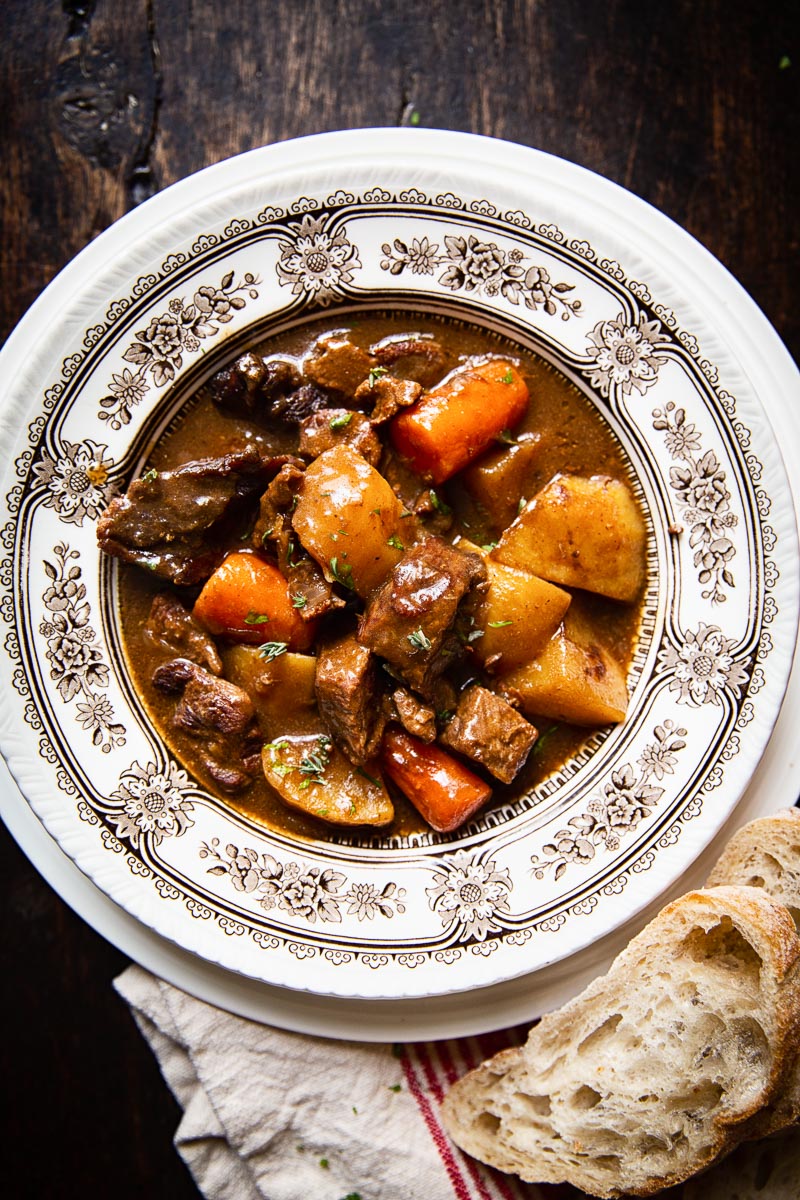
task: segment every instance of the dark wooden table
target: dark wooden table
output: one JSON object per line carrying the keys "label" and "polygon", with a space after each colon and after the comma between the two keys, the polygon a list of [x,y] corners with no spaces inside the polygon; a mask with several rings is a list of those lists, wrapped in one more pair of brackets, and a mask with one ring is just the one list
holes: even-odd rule
{"label": "dark wooden table", "polygon": [[[628,187],[682,224],[726,264],[765,311],[795,356],[800,355],[800,95],[800,10],[795,0],[759,5],[749,0],[677,0],[665,5],[633,0],[213,0],[5,0],[0,11],[2,289],[0,295],[1,340],[61,266],[120,215],[176,179],[239,151],[314,131],[409,123],[482,133],[518,141],[578,162]],[[124,958],[67,909],[0,829],[5,908],[2,929],[3,1196],[16,1197],[197,1197],[196,1187],[170,1145],[179,1113],[111,980],[126,966]]]}

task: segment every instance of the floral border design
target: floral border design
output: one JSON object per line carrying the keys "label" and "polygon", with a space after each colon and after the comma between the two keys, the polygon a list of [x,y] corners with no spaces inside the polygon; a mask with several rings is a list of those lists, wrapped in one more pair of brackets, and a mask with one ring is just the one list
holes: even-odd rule
{"label": "floral border design", "polygon": [[613,773],[600,794],[589,801],[585,812],[569,819],[565,828],[557,831],[553,841],[541,847],[546,860],[534,854],[530,858],[535,878],[543,879],[546,872],[552,868],[554,881],[560,879],[572,863],[586,864],[594,858],[598,848],[611,852],[618,849],[623,838],[628,836],[645,818],[649,817],[664,793],[664,788],[653,785],[652,780],[661,781],[665,775],[674,773],[677,755],[686,745],[687,730],[669,719],[654,728],[654,740],[645,746],[637,763],[640,769],[638,776],[632,765],[626,764]]}
{"label": "floral border design", "polygon": [[342,905],[347,905],[347,915],[356,915],[359,921],[373,920],[378,916],[390,918],[405,911],[405,891],[390,880],[380,891],[371,883],[348,883],[347,878],[341,871],[304,866],[296,861],[282,863],[269,853],[229,844],[220,852],[220,838],[215,837],[201,845],[199,857],[214,862],[206,873],[216,876],[227,876],[236,891],[252,894],[260,907],[267,912],[276,908],[311,922],[342,923]]}
{"label": "floral border design", "polygon": [[709,703],[720,705],[723,691],[727,689],[738,699],[748,679],[749,656],[741,661],[734,660],[732,653],[736,647],[735,641],[724,636],[719,627],[700,622],[696,631],[688,630],[680,647],[669,644],[659,651],[658,667],[675,672],[669,683],[669,690],[678,693],[677,701],[696,707]]}
{"label": "floral border design", "polygon": [[99,517],[110,499],[113,487],[108,481],[110,472],[114,465],[113,460],[106,456],[107,447],[87,439],[84,443],[64,442],[62,454],[55,459],[43,449],[41,462],[34,464],[32,469],[36,481],[47,489],[43,502],[45,506],[54,509],[64,522],[80,526],[87,516],[94,521]]}
{"label": "floral border design", "polygon": [[233,319],[234,311],[245,307],[246,299],[238,293],[245,291],[250,299],[257,299],[260,281],[257,276],[247,271],[239,284],[234,283],[234,271],[229,271],[217,287],[203,284],[195,291],[191,302],[187,303],[180,297],[172,297],[167,311],[151,319],[146,328],[136,332],[135,339],[124,352],[123,358],[138,367],[135,373],[126,368],[119,374],[113,374],[109,388],[110,394],[100,399],[99,418],[116,431],[130,422],[132,411],[151,388],[146,377],[151,376],[154,386],[161,389],[174,379],[182,366],[184,353],[193,353],[200,349],[202,340],[216,336],[222,326]]}
{"label": "floral border design", "polygon": [[[290,286],[294,296],[302,296],[324,306],[343,293],[343,285],[352,282],[354,270],[362,265],[356,247],[348,240],[344,228],[331,230],[331,219],[327,214],[314,218],[307,214],[298,222],[289,222],[285,237],[278,242],[280,256],[276,269],[280,286]],[[342,194],[341,202],[353,202],[354,196]]]}
{"label": "floral border design", "polygon": [[689,543],[694,550],[693,560],[700,583],[710,585],[701,595],[715,604],[724,603],[727,598],[722,586],[735,587],[734,576],[728,565],[737,551],[728,533],[738,525],[738,517],[730,509],[730,494],[726,482],[726,477],[713,450],[702,453],[701,437],[695,425],[686,420],[686,411],[669,401],[664,407],[653,411],[653,428],[665,433],[664,442],[672,457],[685,463],[670,469],[670,485],[681,508],[682,518],[691,528]]}
{"label": "floral border design", "polygon": [[490,932],[499,932],[502,927],[498,919],[499,914],[510,910],[509,896],[514,887],[508,869],[498,870],[493,860],[483,861],[466,851],[457,851],[450,860],[440,863],[433,875],[434,885],[426,890],[431,910],[438,913],[444,927],[455,932],[459,941],[475,938],[479,942],[484,942]]}
{"label": "floral border design", "polygon": [[441,266],[446,268],[438,278],[438,284],[454,292],[462,290],[491,297],[501,295],[516,307],[522,300],[528,309],[555,315],[560,305],[562,321],[581,312],[582,304],[580,298],[568,299],[566,293],[574,291],[574,285],[563,282],[553,283],[547,270],[538,266],[522,267],[525,255],[519,250],[504,251],[494,242],[482,241],[474,236],[444,235],[445,252],[440,253],[440,244],[425,237],[412,239],[410,245],[398,238],[382,246],[383,258],[380,263],[381,269],[397,277],[407,268],[415,275],[433,275]]}
{"label": "floral border design", "polygon": [[86,586],[81,581],[81,568],[76,564],[80,553],[65,543],[57,543],[53,549],[56,564],[44,559],[45,572],[52,582],[43,595],[42,601],[49,614],[40,621],[39,631],[47,640],[46,656],[50,664],[50,674],[64,703],[83,695],[85,701],[76,705],[76,720],[92,734],[92,743],[106,753],[125,743],[125,726],[115,720],[112,706],[101,690],[109,683],[109,668],[103,660],[103,652],[96,632],[90,623],[91,611],[86,599]]}
{"label": "floral border design", "polygon": [[181,836],[195,823],[189,815],[194,808],[188,795],[193,786],[186,772],[171,761],[162,766],[150,761],[145,767],[135,761],[120,777],[120,787],[110,795],[122,804],[122,811],[108,814],[108,820],[115,828],[118,837],[126,839],[136,851],[146,839],[152,847],[159,845],[165,837]]}
{"label": "floral border design", "polygon": [[658,369],[667,360],[657,352],[659,347],[668,344],[662,334],[660,321],[648,319],[644,313],[639,313],[635,324],[628,323],[622,313],[615,319],[598,322],[586,337],[590,344],[588,351],[591,364],[586,373],[592,386],[606,399],[614,389],[627,396],[635,389],[642,395],[657,382]]}

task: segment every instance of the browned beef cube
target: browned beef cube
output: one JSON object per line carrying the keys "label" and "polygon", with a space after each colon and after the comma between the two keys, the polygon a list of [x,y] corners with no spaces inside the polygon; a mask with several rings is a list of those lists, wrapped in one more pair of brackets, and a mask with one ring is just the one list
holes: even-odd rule
{"label": "browned beef cube", "polygon": [[97,535],[100,547],[108,554],[142,566],[176,584],[194,584],[205,581],[225,555],[225,538],[287,458],[266,458],[253,446],[218,457],[192,461],[172,470],[146,472],[142,478],[133,481],[124,496],[114,498],[98,522]]}
{"label": "browned beef cube", "polygon": [[382,451],[381,443],[370,422],[362,413],[343,409],[330,408],[311,415],[301,422],[299,453],[310,458],[316,458],[325,451],[343,442],[352,446],[372,467],[377,467]]}
{"label": "browned beef cube", "polygon": [[222,408],[240,415],[256,417],[266,415],[276,402],[298,388],[302,382],[298,368],[291,360],[276,358],[266,360],[252,353],[244,355],[212,377],[207,386],[212,399]]}
{"label": "browned beef cube", "polygon": [[253,719],[255,709],[247,692],[229,681],[213,675],[188,659],[176,659],[157,668],[153,677],[154,684],[163,692],[182,695],[173,719],[175,726],[192,733],[213,732],[227,735],[242,734]]}
{"label": "browned beef cube", "polygon": [[320,387],[351,399],[360,383],[367,378],[375,361],[368,352],[352,343],[346,336],[333,334],[319,339],[303,366],[306,379]]}
{"label": "browned beef cube", "polygon": [[439,738],[442,743],[479,763],[504,783],[510,783],[518,774],[538,736],[538,731],[506,701],[489,690],[478,685],[472,685],[462,694],[455,715]]}
{"label": "browned beef cube", "polygon": [[403,335],[392,335],[375,344],[370,348],[375,360],[380,366],[391,370],[396,376],[419,383],[428,388],[438,381],[455,363],[439,343],[430,335],[414,333]]}
{"label": "browned beef cube", "polygon": [[362,765],[375,755],[383,731],[383,718],[380,701],[381,681],[377,662],[369,650],[358,643],[352,633],[320,648],[317,660],[315,690],[320,713],[331,734],[352,761]]}
{"label": "browned beef cube", "polygon": [[184,658],[196,663],[217,676],[222,674],[222,665],[215,643],[178,599],[169,593],[160,593],[154,597],[149,616],[144,628],[144,638],[171,658]]}
{"label": "browned beef cube", "polygon": [[454,626],[459,608],[468,595],[486,587],[486,568],[480,556],[459,550],[438,538],[429,538],[412,547],[404,554],[386,581],[369,601],[359,629],[359,641],[389,662],[397,673],[414,689],[425,695],[435,680],[455,659],[460,649],[459,639],[454,634]]}
{"label": "browned beef cube", "polygon": [[372,425],[378,425],[387,421],[402,408],[412,406],[422,393],[422,386],[418,383],[410,380],[400,379],[387,375],[374,379],[372,375],[356,389],[354,400],[358,405],[368,411]]}
{"label": "browned beef cube", "polygon": [[392,694],[391,699],[398,720],[409,733],[423,741],[429,743],[435,740],[437,732],[435,714],[434,709],[408,690],[403,688],[396,688]]}
{"label": "browned beef cube", "polygon": [[179,696],[171,721],[174,727],[191,736],[198,744],[198,757],[203,768],[218,787],[227,792],[239,791],[250,783],[259,759],[253,758],[252,729],[254,706],[247,692],[233,683],[213,675],[194,662],[179,658],[158,667],[153,676],[153,685],[167,694]]}

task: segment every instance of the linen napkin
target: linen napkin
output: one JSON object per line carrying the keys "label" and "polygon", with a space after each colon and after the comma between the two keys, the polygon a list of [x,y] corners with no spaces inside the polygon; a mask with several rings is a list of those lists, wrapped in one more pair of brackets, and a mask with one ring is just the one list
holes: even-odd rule
{"label": "linen napkin", "polygon": [[[455,1040],[394,1045],[337,1041],[286,1032],[229,1014],[195,998],[133,965],[114,982],[157,1057],[164,1077],[184,1112],[175,1136],[176,1146],[206,1200],[579,1200],[582,1194],[568,1186],[534,1186],[485,1167],[463,1154],[447,1138],[440,1121],[440,1103],[451,1082],[488,1056],[525,1040],[526,1027]],[[743,1145],[709,1171],[679,1187],[659,1193],[659,1200],[800,1200],[800,1129],[794,1128],[777,1137]]]}
{"label": "linen napkin", "polygon": [[526,1029],[458,1040],[394,1045],[338,1041],[287,1032],[226,1013],[189,995],[134,965],[114,982],[159,1061],[163,1076],[184,1111],[174,1141],[206,1200],[508,1200],[553,1200],[558,1190],[522,1184],[465,1156],[451,1143],[442,1129],[439,1112],[444,1093],[455,1079],[494,1052],[524,1040]]}

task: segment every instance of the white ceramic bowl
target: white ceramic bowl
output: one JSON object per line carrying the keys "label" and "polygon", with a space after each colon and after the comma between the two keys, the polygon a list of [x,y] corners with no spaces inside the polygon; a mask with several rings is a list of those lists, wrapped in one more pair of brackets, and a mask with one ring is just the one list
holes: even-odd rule
{"label": "white ceramic bowl", "polygon": [[[2,353],[3,559],[0,609],[6,625],[0,744],[21,792],[60,847],[100,890],[151,931],[207,961],[266,983],[327,996],[389,998],[441,995],[513,979],[586,950],[673,887],[733,812],[767,744],[787,684],[798,623],[798,557],[791,490],[760,398],[776,385],[797,393],[797,373],[761,314],[721,266],[677,227],[631,195],[580,168],[518,146],[458,134],[413,130],[377,130],[324,135],[255,151],[196,174],[149,201],[98,238],[49,286]],[[549,358],[578,385],[611,425],[630,457],[652,525],[644,634],[631,674],[630,716],[622,726],[591,739],[582,753],[526,798],[478,818],[458,834],[389,839],[381,847],[301,842],[249,823],[203,789],[169,754],[135,698],[123,666],[116,611],[116,569],[95,548],[95,523],[111,491],[137,472],[156,436],[176,410],[185,373],[216,369],[244,338],[330,310],[346,313],[369,305],[451,313],[502,331]],[[253,886],[242,889],[240,865],[246,859]]]}

